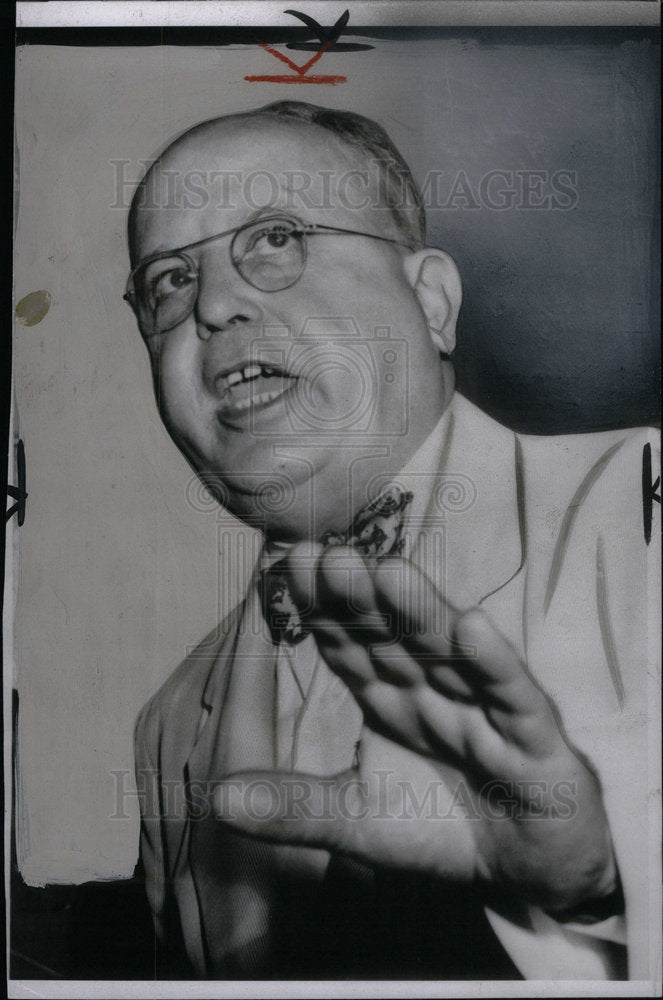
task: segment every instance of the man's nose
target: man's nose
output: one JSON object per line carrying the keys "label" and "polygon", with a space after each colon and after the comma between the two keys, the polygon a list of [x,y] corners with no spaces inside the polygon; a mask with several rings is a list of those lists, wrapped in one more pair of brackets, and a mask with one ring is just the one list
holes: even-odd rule
{"label": "man's nose", "polygon": [[247,284],[234,269],[217,268],[213,264],[206,267],[201,266],[198,279],[198,294],[194,310],[197,334],[203,340],[208,341],[216,332],[222,332],[241,323],[255,324],[261,322],[263,315],[258,299],[260,293]]}

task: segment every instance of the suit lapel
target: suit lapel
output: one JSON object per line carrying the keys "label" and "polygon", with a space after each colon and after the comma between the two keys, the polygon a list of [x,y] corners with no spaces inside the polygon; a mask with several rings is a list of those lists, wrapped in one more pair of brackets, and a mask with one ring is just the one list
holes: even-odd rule
{"label": "suit lapel", "polygon": [[269,768],[273,766],[273,716],[275,647],[267,635],[256,587],[252,583],[250,591],[216,660],[201,697],[202,706],[207,712],[187,759],[187,769],[191,777],[219,780],[238,769]]}
{"label": "suit lapel", "polygon": [[[261,967],[270,953],[271,943],[270,933],[278,848],[242,837],[219,822],[206,809],[204,815],[189,822],[190,846],[187,853],[200,911],[208,971],[215,976],[250,974]],[[203,696],[208,715],[186,764],[187,779],[209,800],[215,784],[235,772],[248,769],[272,769],[274,765],[274,676],[276,649],[267,633],[256,586],[252,584],[240,618],[235,627],[232,645],[227,647],[210,674]]]}
{"label": "suit lapel", "polygon": [[[186,682],[179,685],[169,703],[169,715],[167,726],[169,738],[161,741],[159,764],[164,788],[180,789],[188,774],[188,761],[198,739],[202,711],[209,704],[210,692],[221,691],[235,639],[235,628],[243,607],[241,604],[217,626],[187,658],[179,669],[186,678]],[[170,874],[174,871],[183,846],[187,825],[186,808],[179,794],[167,810],[169,822],[165,824]]]}
{"label": "suit lapel", "polygon": [[[417,461],[418,468],[397,479],[415,492],[411,530],[413,537],[411,556],[455,607],[462,610],[478,604],[509,582],[522,566],[525,554],[522,485],[516,435],[491,419],[457,392],[440,426],[435,446]],[[425,489],[429,501],[423,507],[416,499],[417,484]]]}

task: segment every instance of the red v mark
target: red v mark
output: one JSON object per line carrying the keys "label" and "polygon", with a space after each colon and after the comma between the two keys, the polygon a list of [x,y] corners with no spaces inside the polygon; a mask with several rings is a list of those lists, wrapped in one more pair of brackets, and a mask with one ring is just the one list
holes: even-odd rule
{"label": "red v mark", "polygon": [[321,47],[319,51],[315,53],[311,59],[301,67],[295,63],[285,55],[264,42],[259,42],[260,46],[277,58],[288,65],[292,69],[301,77],[305,76],[308,71],[321,57],[332,44],[332,39]]}
{"label": "red v mark", "polygon": [[298,65],[286,56],[266,43],[259,41],[258,44],[275,57],[286,64],[294,73],[278,75],[251,75],[243,78],[250,82],[264,82],[294,84],[333,84],[346,82],[347,77],[339,75],[323,75],[309,74],[308,72],[334,42],[334,39],[330,39],[315,53],[311,59],[302,66]]}

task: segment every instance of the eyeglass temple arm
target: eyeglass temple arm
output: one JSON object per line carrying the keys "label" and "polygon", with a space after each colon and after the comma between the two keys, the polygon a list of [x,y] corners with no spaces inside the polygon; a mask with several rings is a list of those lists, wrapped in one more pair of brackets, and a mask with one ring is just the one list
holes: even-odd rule
{"label": "eyeglass temple arm", "polygon": [[357,235],[403,246],[413,250],[412,244],[401,240],[376,234],[352,230],[344,228],[328,226],[323,224],[311,224],[302,226],[300,230],[294,230],[309,235],[322,235],[335,232],[352,235]]}

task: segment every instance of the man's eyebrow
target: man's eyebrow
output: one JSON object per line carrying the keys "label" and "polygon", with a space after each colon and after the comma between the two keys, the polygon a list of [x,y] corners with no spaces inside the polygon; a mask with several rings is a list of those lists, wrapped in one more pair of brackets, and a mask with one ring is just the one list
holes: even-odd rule
{"label": "man's eyebrow", "polygon": [[266,217],[281,214],[290,217],[292,213],[287,212],[285,208],[277,202],[280,200],[278,199],[273,203],[260,207],[253,212],[242,225],[247,225]]}
{"label": "man's eyebrow", "polygon": [[139,260],[132,269],[132,273],[144,265],[156,260],[172,255],[184,254],[218,238],[232,234],[243,227],[259,221],[263,218],[269,218],[280,215],[305,224],[309,224],[293,215],[277,204],[263,206],[253,211],[246,219],[230,229],[204,237],[194,242],[153,252]]}

